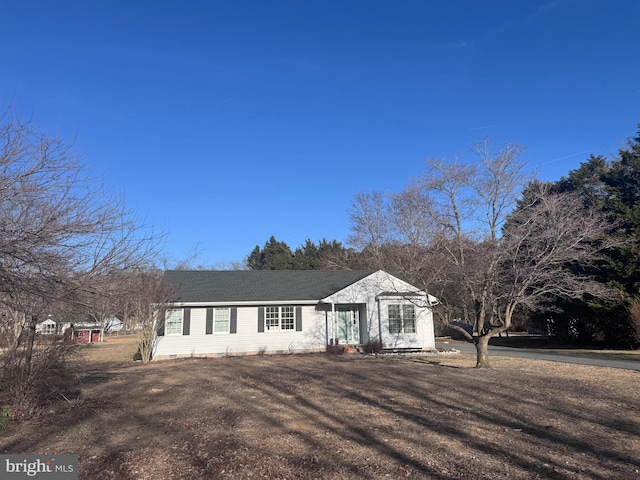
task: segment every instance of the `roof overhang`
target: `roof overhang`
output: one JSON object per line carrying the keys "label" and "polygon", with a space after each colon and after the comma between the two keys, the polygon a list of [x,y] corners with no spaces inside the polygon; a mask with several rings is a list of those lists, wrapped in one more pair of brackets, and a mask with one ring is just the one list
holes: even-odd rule
{"label": "roof overhang", "polygon": [[422,297],[426,296],[426,293],[421,291],[407,291],[403,292],[397,291],[393,291],[391,292],[382,292],[377,295],[376,294],[376,298],[382,298],[389,297],[393,298],[400,297]]}
{"label": "roof overhang", "polygon": [[192,302],[181,302],[177,301],[167,303],[171,307],[204,307],[227,306],[257,306],[280,305],[316,305],[321,302],[317,300],[281,300],[277,301],[232,301]]}
{"label": "roof overhang", "polygon": [[439,300],[435,297],[423,291],[410,291],[406,292],[382,292],[376,296],[376,300],[381,299],[392,298],[390,299],[399,298],[422,298],[426,299],[429,306],[434,306],[439,304]]}

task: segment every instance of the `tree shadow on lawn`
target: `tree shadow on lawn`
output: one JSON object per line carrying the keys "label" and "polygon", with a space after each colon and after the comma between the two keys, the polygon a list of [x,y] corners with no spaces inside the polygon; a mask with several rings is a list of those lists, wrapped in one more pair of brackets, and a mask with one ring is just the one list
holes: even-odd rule
{"label": "tree shadow on lawn", "polygon": [[441,367],[447,369],[454,369],[469,368],[460,366],[443,364],[441,360],[433,360],[421,358],[417,358],[408,358],[407,360],[412,362],[417,363],[435,366]]}
{"label": "tree shadow on lawn", "polygon": [[[460,440],[461,446],[470,450],[484,452],[493,457],[508,459],[509,463],[515,462],[528,471],[537,470],[549,478],[567,467],[562,456],[555,459],[548,456],[544,447],[542,454],[532,454],[530,445],[537,443],[543,446],[549,444],[583,455],[591,455],[598,459],[603,454],[615,470],[616,464],[625,463],[638,468],[638,457],[620,453],[607,447],[607,438],[600,447],[564,431],[556,431],[548,422],[550,416],[523,418],[520,411],[523,400],[522,394],[511,394],[515,390],[499,383],[500,372],[490,372],[491,378],[484,382],[477,380],[478,372],[471,368],[472,377],[466,379],[477,383],[472,388],[468,387],[462,396],[465,402],[461,403],[460,390],[440,384],[441,389],[433,391],[434,375],[429,376],[427,388],[400,374],[393,380],[385,378],[386,388],[395,393],[390,402],[380,402],[380,392],[371,391],[371,395],[365,395],[370,378],[364,378],[364,386],[352,381],[349,396],[356,399],[360,405],[373,405],[433,433]],[[551,411],[562,417],[570,431],[579,418],[590,428],[600,422],[602,427],[608,427],[600,412],[583,417],[569,404],[557,401]],[[491,444],[483,434],[483,429],[500,431],[505,442],[495,441]],[[478,422],[478,434],[472,436],[466,426]],[[468,417],[467,421],[449,422],[446,418],[451,415],[458,417]],[[425,409],[416,408],[416,398],[425,401]],[[396,399],[404,393],[409,401],[402,404]],[[520,447],[514,444],[513,433],[520,437]],[[387,450],[387,445],[378,441],[377,445]],[[608,466],[603,472],[605,478],[609,478]],[[634,427],[624,429],[628,432],[638,430]],[[360,439],[364,443],[372,440],[364,437]],[[548,406],[534,405],[548,411]],[[309,405],[303,399],[299,399],[302,404]],[[432,414],[425,414],[427,410]]]}
{"label": "tree shadow on lawn", "polygon": [[[488,478],[569,478],[576,476],[599,478],[622,477],[640,468],[636,449],[621,446],[622,441],[638,443],[638,422],[629,420],[620,429],[620,412],[611,413],[618,399],[607,394],[607,387],[587,387],[578,382],[549,385],[549,374],[493,370],[434,368],[432,364],[414,361],[325,356],[321,355],[188,360],[130,366],[98,375],[85,384],[87,401],[58,415],[37,434],[14,438],[0,448],[13,453],[50,451],[80,454],[82,478],[237,478],[252,474],[284,478],[367,478],[412,474],[429,478],[477,478],[480,472]],[[560,397],[555,391],[563,385],[576,393]],[[638,413],[635,403],[630,413]]]}

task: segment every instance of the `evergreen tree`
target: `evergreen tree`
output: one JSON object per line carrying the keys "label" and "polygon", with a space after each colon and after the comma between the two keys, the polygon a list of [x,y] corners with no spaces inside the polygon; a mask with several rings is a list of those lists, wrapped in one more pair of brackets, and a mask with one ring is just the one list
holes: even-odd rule
{"label": "evergreen tree", "polygon": [[262,249],[257,245],[248,256],[246,261],[248,269],[257,270],[267,269],[276,270],[288,269],[303,270],[344,269],[359,269],[366,268],[360,260],[360,255],[352,249],[346,249],[342,244],[336,240],[329,241],[324,238],[316,245],[312,240],[308,239],[293,252],[285,242],[279,242],[272,236]]}
{"label": "evergreen tree", "polygon": [[[563,341],[573,340],[579,343],[587,343],[599,340],[613,346],[636,347],[640,342],[640,332],[629,312],[640,296],[640,129],[638,136],[630,140],[627,147],[620,150],[618,158],[608,161],[602,156],[592,156],[578,168],[556,182],[547,185],[552,191],[576,193],[580,195],[585,208],[596,208],[607,214],[611,220],[612,228],[611,235],[622,236],[627,240],[623,246],[609,249],[604,260],[592,267],[588,274],[597,277],[601,281],[619,289],[621,298],[617,301],[599,302],[588,298],[566,302],[552,302],[562,311],[544,316],[544,321],[552,319],[551,331]],[[526,204],[527,197],[541,187],[539,183],[530,185],[523,194],[522,204]]]}
{"label": "evergreen tree", "polygon": [[264,264],[264,260],[262,256],[262,249],[257,244],[248,257],[246,262],[247,266],[250,270],[259,270],[263,269]]}
{"label": "evergreen tree", "polygon": [[307,239],[303,245],[295,250],[294,255],[294,268],[298,270],[315,270],[320,269],[320,256],[318,248],[310,239]]}
{"label": "evergreen tree", "polygon": [[247,266],[253,270],[285,270],[294,268],[294,256],[289,246],[284,242],[277,241],[275,237],[271,236],[262,249],[258,245],[253,249],[247,260]]}

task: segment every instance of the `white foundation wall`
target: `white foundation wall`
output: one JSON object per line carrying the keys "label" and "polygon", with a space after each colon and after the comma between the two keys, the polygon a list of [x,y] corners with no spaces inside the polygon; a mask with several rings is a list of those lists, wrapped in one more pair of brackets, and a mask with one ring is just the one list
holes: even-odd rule
{"label": "white foundation wall", "polygon": [[316,310],[316,306],[302,305],[301,309],[302,317],[302,331],[291,330],[258,332],[258,306],[237,306],[237,333],[218,333],[206,334],[206,308],[191,308],[190,325],[190,335],[166,335],[158,337],[158,341],[154,354],[154,359],[171,358],[189,356],[211,356],[252,354],[265,353],[289,353],[321,350],[325,350],[326,340],[326,317],[325,312]]}

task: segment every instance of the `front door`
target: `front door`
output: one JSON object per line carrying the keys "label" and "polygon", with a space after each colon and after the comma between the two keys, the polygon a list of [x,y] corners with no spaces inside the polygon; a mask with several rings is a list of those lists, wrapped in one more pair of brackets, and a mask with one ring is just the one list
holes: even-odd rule
{"label": "front door", "polygon": [[347,344],[352,345],[360,343],[359,314],[357,307],[338,307],[336,312],[338,339],[340,344]]}

